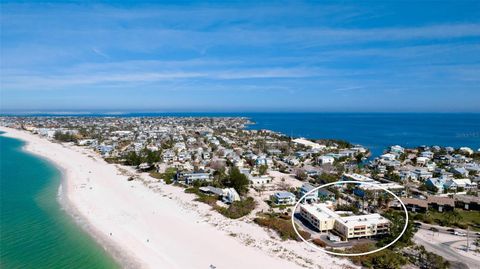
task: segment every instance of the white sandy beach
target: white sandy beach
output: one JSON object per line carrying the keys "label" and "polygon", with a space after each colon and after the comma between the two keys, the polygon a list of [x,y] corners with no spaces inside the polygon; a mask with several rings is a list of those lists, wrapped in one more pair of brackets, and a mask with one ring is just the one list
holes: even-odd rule
{"label": "white sandy beach", "polygon": [[183,189],[155,182],[145,174],[141,176],[142,180],[127,181],[128,176],[121,172],[118,165],[108,164],[94,153],[83,148],[55,143],[23,131],[0,127],[0,130],[6,132],[5,136],[17,138],[27,142],[26,150],[50,160],[63,170],[64,176],[62,187],[63,199],[69,208],[87,224],[87,230],[115,256],[125,267],[136,268],[208,268],[212,265],[219,269],[230,268],[355,268],[348,260],[313,251],[304,244],[291,241],[281,241],[275,234],[247,221],[227,219],[210,209],[207,205],[195,202],[192,195],[183,193]]}

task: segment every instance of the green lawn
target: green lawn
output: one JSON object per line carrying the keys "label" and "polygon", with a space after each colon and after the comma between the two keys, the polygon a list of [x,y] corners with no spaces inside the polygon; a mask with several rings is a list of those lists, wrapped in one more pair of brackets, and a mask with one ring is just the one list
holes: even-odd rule
{"label": "green lawn", "polygon": [[467,222],[474,223],[480,225],[480,211],[472,211],[458,210],[461,215],[463,220]]}
{"label": "green lawn", "polygon": [[468,225],[473,230],[480,231],[480,228],[474,226],[476,225],[479,226],[480,224],[480,211],[468,211],[460,209],[455,209],[455,212],[457,212],[459,217],[452,217],[452,213],[446,212],[439,212],[432,210],[429,211],[428,214],[412,214],[414,220],[419,220],[426,223],[438,224],[444,226],[455,226],[461,228],[467,228]]}

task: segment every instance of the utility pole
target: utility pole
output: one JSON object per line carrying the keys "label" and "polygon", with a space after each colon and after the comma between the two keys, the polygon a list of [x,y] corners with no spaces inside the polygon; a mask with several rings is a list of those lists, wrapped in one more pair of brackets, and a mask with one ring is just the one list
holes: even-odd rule
{"label": "utility pole", "polygon": [[469,226],[467,226],[467,239],[466,252],[470,251],[469,250]]}

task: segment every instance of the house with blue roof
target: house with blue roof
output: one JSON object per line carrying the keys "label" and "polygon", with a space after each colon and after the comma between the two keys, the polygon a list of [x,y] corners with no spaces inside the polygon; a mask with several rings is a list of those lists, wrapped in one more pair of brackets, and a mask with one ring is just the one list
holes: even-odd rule
{"label": "house with blue roof", "polygon": [[436,192],[439,193],[443,193],[444,187],[444,186],[446,182],[445,178],[430,178],[424,182],[428,186],[432,187],[436,187],[438,191]]}
{"label": "house with blue roof", "polygon": [[285,192],[277,192],[272,196],[274,204],[278,206],[285,205],[294,205],[296,202],[296,198],[294,194],[290,192]]}

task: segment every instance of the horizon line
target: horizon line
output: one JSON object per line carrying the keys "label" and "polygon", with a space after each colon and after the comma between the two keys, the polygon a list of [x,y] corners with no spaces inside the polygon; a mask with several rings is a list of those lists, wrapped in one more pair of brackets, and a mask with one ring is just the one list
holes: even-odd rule
{"label": "horizon line", "polygon": [[0,116],[22,116],[49,115],[54,116],[97,115],[114,116],[138,114],[203,114],[201,113],[210,114],[248,114],[252,113],[265,114],[480,114],[480,111],[365,111],[329,110],[316,111],[314,110],[298,110],[294,111],[286,110],[283,111],[279,110],[194,110],[190,111],[186,110],[168,110],[164,111],[158,110],[126,110],[122,111],[114,110],[4,110],[0,112]]}

